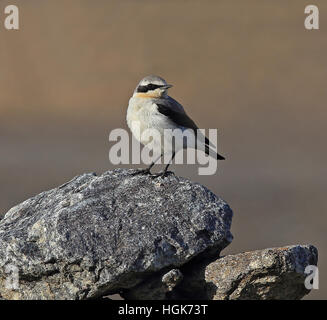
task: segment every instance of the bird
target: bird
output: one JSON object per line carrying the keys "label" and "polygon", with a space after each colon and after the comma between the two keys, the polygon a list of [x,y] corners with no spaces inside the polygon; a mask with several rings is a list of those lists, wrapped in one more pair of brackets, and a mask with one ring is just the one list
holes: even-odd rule
{"label": "bird", "polygon": [[[161,150],[157,150],[159,157],[154,161],[145,169],[139,170],[134,174],[147,174],[164,177],[168,175],[168,169],[176,154],[179,150],[191,147],[204,151],[208,155],[218,160],[224,160],[225,158],[210,148],[210,146],[214,147],[207,137],[203,136],[200,137],[201,133],[197,131],[198,127],[195,123],[186,113],[182,105],[167,94],[168,89],[173,86],[167,83],[163,78],[155,75],[150,75],[145,77],[138,83],[128,104],[126,119],[128,126],[135,138],[144,145],[147,146],[152,142],[152,147],[158,145]],[[184,139],[179,145],[172,146],[165,151],[163,142],[165,129],[180,129],[183,131],[188,129],[191,133],[191,136],[194,140],[186,143]],[[166,165],[164,171],[157,174],[152,174],[151,170],[155,163],[166,153],[170,153],[170,160]],[[152,141],[154,137],[142,137],[142,133],[148,129],[154,129],[159,132],[161,141]]]}

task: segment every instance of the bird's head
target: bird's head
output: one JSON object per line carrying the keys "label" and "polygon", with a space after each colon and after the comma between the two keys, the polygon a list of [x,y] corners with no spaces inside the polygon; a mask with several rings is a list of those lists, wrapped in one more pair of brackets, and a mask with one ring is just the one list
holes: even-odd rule
{"label": "bird's head", "polygon": [[134,91],[133,97],[152,98],[162,98],[167,96],[167,91],[172,85],[167,84],[167,82],[162,78],[157,76],[151,75],[142,79],[139,83]]}

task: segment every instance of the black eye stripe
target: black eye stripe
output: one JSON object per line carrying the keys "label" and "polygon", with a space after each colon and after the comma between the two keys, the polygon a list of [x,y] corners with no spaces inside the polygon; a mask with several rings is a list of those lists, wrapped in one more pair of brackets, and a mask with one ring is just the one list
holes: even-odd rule
{"label": "black eye stripe", "polygon": [[150,90],[154,90],[163,86],[164,85],[159,85],[151,84],[151,83],[145,86],[139,86],[138,85],[137,92],[146,92]]}

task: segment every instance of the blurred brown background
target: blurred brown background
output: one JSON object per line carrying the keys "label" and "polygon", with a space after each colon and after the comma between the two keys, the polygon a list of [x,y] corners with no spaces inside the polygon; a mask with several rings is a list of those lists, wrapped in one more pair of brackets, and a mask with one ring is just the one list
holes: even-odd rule
{"label": "blurred brown background", "polygon": [[[326,254],[326,172],[327,152],[326,148],[327,16],[327,3],[322,0],[313,2],[320,8],[320,30],[307,31],[304,27],[304,8],[307,1],[123,1],[24,1],[13,0],[0,3],[0,213],[4,214],[9,208],[42,191],[52,188],[81,173],[93,171],[100,173],[113,168],[108,159],[109,144],[108,137],[110,130],[119,127],[126,128],[125,117],[128,100],[139,80],[150,73],[160,75],[175,86],[169,91],[173,97],[182,103],[201,128],[219,128],[219,151],[228,159],[220,164],[220,171],[214,176],[197,176],[197,166],[174,166],[176,173],[202,183],[226,200],[234,211],[233,227],[234,241],[224,252],[225,254],[276,246],[311,243],[317,246],[319,253],[320,289],[312,292],[307,299],[327,297]],[[4,8],[8,4],[17,4],[20,10],[20,31],[8,31],[3,28]]]}

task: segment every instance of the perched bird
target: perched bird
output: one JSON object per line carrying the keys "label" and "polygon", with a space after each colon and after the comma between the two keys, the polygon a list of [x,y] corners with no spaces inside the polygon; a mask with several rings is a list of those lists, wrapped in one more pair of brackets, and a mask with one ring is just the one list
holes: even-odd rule
{"label": "perched bird", "polygon": [[[157,175],[166,176],[168,168],[176,154],[179,150],[188,148],[190,146],[203,151],[208,155],[218,160],[224,160],[225,158],[214,151],[209,147],[214,145],[209,141],[207,137],[199,137],[198,128],[194,121],[186,114],[182,105],[172,98],[167,95],[167,90],[173,86],[168,84],[164,79],[158,76],[150,75],[141,80],[135,89],[132,97],[130,98],[127,113],[127,123],[135,138],[145,146],[151,142],[153,147],[157,145],[161,149],[156,151],[160,154],[157,160],[152,162],[148,168],[139,171],[138,173],[151,174],[150,170],[158,159],[167,153],[171,153],[171,159],[166,166],[163,172]],[[164,137],[164,129],[179,129],[183,130],[190,129],[193,136],[193,141],[187,141],[183,140],[181,144],[172,146],[165,150],[163,140],[170,137]],[[142,133],[148,129],[156,129],[161,135],[161,141],[153,141],[153,136],[151,139],[142,137]]]}

